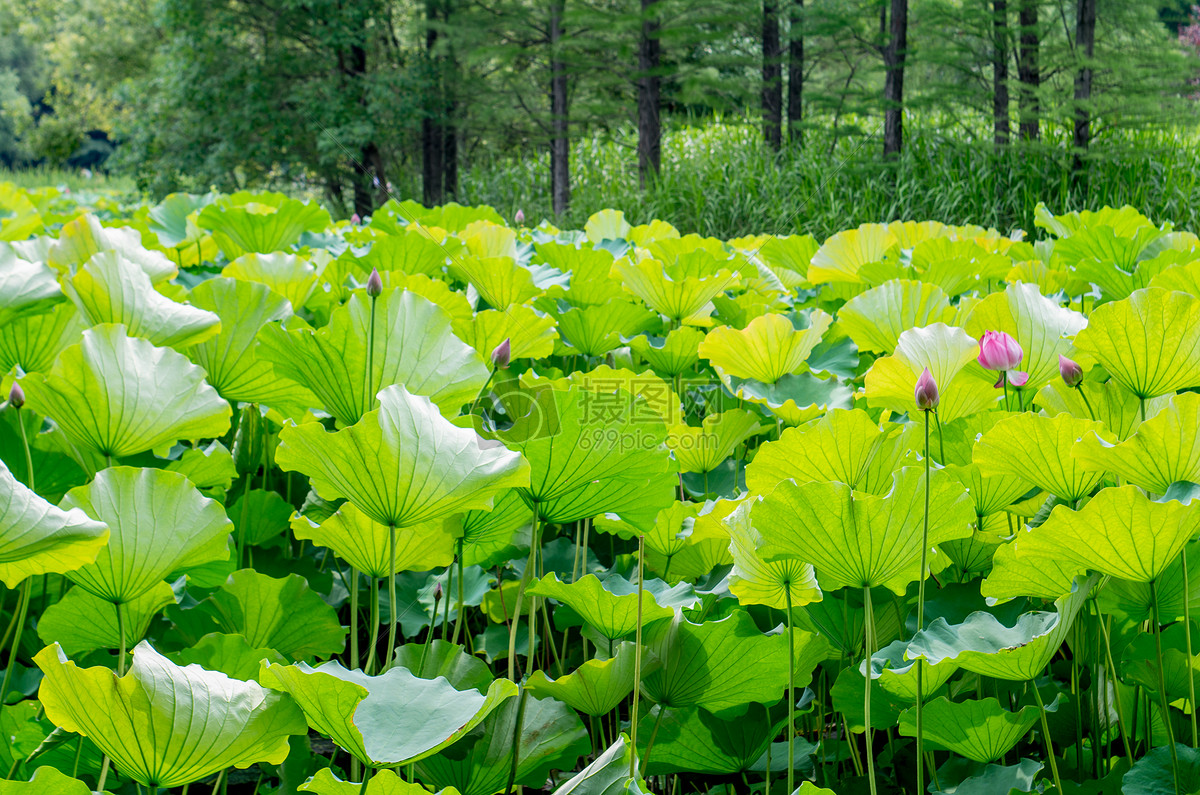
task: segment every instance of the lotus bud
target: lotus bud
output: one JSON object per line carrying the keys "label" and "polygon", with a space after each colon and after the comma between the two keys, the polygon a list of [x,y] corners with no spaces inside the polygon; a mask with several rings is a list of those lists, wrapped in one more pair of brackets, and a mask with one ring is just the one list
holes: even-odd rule
{"label": "lotus bud", "polygon": [[1029,376],[1027,372],[1013,370],[1009,372],[1007,376],[1009,384],[1017,388],[1022,388],[1027,384]]}
{"label": "lotus bud", "polygon": [[1081,366],[1076,362],[1060,354],[1059,357],[1059,368],[1060,374],[1066,384],[1070,387],[1078,387],[1083,379],[1083,371]]}
{"label": "lotus bud", "polygon": [[937,384],[929,369],[925,368],[917,381],[915,389],[915,400],[918,408],[923,411],[927,411],[937,408],[939,401],[939,396]]}
{"label": "lotus bud", "polygon": [[506,369],[510,363],[511,357],[511,345],[510,338],[506,338],[491,352],[491,359],[493,366],[497,369]]}
{"label": "lotus bud", "polygon": [[514,219],[515,223],[519,224],[523,224],[525,220],[525,215],[521,209],[518,209],[515,214]]}
{"label": "lotus bud", "polygon": [[440,582],[436,583],[435,582],[434,595],[435,602],[440,601],[443,595],[443,588]]}
{"label": "lotus bud", "polygon": [[351,224],[356,226],[361,224],[361,216],[357,213],[353,213],[349,220]]}
{"label": "lotus bud", "polygon": [[1006,371],[1015,369],[1023,357],[1023,350],[1016,340],[1005,332],[993,331],[986,331],[979,342],[980,352],[978,358],[979,363],[986,369],[996,371]]}
{"label": "lotus bud", "polygon": [[369,297],[374,298],[378,297],[382,293],[383,287],[382,280],[377,270],[373,268],[372,272],[368,278],[366,285],[366,292]]}
{"label": "lotus bud", "polygon": [[9,403],[14,409],[21,409],[25,403],[25,395],[22,389],[18,383],[14,383],[10,392]]}

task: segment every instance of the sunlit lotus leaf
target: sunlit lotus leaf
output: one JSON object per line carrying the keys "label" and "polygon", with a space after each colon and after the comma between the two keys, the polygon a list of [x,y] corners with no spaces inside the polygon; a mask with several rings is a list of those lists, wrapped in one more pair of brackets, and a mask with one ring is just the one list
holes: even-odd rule
{"label": "sunlit lotus leaf", "polygon": [[287,319],[293,313],[286,299],[261,284],[225,278],[213,278],[200,283],[189,294],[194,306],[214,312],[221,319],[221,329],[218,335],[185,351],[189,358],[206,370],[206,380],[226,400],[269,405],[273,407],[316,407],[319,401],[310,391],[288,378],[280,377],[272,363],[259,355],[255,346],[255,337],[266,323]]}
{"label": "sunlit lotus leaf", "polygon": [[692,540],[678,552],[672,556],[668,557],[647,548],[646,565],[648,569],[662,576],[669,576],[674,581],[685,582],[704,577],[721,567],[733,565],[733,558],[729,550],[729,538],[725,537],[705,537],[698,540]]}
{"label": "sunlit lotus leaf", "polygon": [[196,666],[177,667],[144,641],[134,649],[132,667],[121,679],[106,667],[80,669],[55,645],[46,648],[34,658],[45,675],[38,695],[49,719],[62,728],[86,736],[106,753],[119,771],[142,784],[172,788],[198,781],[227,767],[245,768],[260,762],[281,764],[289,752],[288,736],[305,733],[305,718],[293,703],[251,682],[241,682]]}
{"label": "sunlit lotus leaf", "polygon": [[[1085,379],[1078,388],[1071,388],[1061,381],[1052,382],[1038,393],[1037,402],[1050,416],[1065,414],[1084,419],[1095,419],[1103,423],[1108,431],[1121,440],[1128,439],[1141,423],[1141,410],[1139,397],[1112,379],[1103,383]],[[1170,395],[1145,399],[1145,411],[1147,419],[1153,417],[1170,403]]]}
{"label": "sunlit lotus leaf", "polygon": [[206,445],[184,450],[179,459],[170,462],[163,468],[182,474],[201,490],[212,489],[227,491],[238,474],[230,452],[219,440],[213,440]]}
{"label": "sunlit lotus leaf", "polygon": [[767,384],[759,381],[728,378],[723,379],[724,386],[737,398],[765,407],[782,422],[791,425],[797,425],[817,418],[831,410],[850,407],[853,401],[853,390],[838,378],[823,378],[807,372],[782,377],[775,384]]}
{"label": "sunlit lotus leaf", "polygon": [[938,387],[940,399],[937,411],[943,423],[986,409],[1000,399],[1001,395],[993,386],[994,379],[987,376],[977,362],[978,344],[966,331],[939,322],[923,328],[910,329],[901,333],[895,352],[876,361],[865,376],[866,396],[870,405],[914,414],[918,411],[914,396],[915,385],[923,370],[929,369]]}
{"label": "sunlit lotus leaf", "polygon": [[[518,537],[520,529],[530,527],[533,511],[517,490],[513,489],[502,493],[496,497],[494,506],[491,511],[479,510],[468,511],[464,514],[458,527],[463,539],[463,557],[465,565],[479,565],[487,569],[499,562],[510,560],[517,556],[520,544]],[[526,536],[524,549],[527,553],[528,540]],[[412,570],[422,570],[415,565]]]}
{"label": "sunlit lotus leaf", "polygon": [[[891,491],[882,496],[856,492],[845,483],[799,483],[785,480],[751,509],[752,523],[764,539],[759,552],[766,561],[794,558],[813,564],[820,587],[826,591],[842,587],[883,586],[903,595],[908,584],[923,575],[920,568],[924,513],[925,485],[923,472],[914,466],[897,471]],[[970,498],[960,484],[945,478],[935,478],[930,487],[928,541],[931,548],[949,539],[969,537],[974,519]]]}
{"label": "sunlit lotus leaf", "polygon": [[1063,307],[1040,293],[1036,285],[1017,283],[1009,285],[1003,292],[991,294],[973,307],[965,324],[966,330],[976,338],[982,337],[983,333],[990,330],[1006,332],[1018,341],[1025,354],[1018,368],[1030,376],[1025,388],[1032,390],[1059,378],[1059,355],[1074,358],[1075,354],[1070,340],[1088,323],[1082,314]]}
{"label": "sunlit lotus leaf", "polygon": [[495,495],[506,488],[528,484],[529,467],[519,454],[484,440],[473,431],[451,425],[428,398],[410,394],[402,385],[386,387],[379,394],[380,408],[368,412],[354,425],[331,433],[315,422],[283,427],[275,462],[286,471],[299,471],[310,477],[318,493],[325,499],[347,498],[371,520],[393,527],[407,527],[475,508],[491,508]]}
{"label": "sunlit lotus leaf", "polygon": [[450,272],[460,279],[469,282],[490,307],[503,310],[514,304],[523,304],[542,292],[534,283],[532,273],[527,269],[517,264],[511,256],[488,256],[468,255],[455,258],[450,265]]}
{"label": "sunlit lotus leaf", "polygon": [[984,476],[1012,476],[1024,479],[1040,488],[1065,500],[1074,501],[1088,495],[1101,479],[1104,473],[1093,471],[1071,455],[1072,447],[1087,434],[1096,433],[1109,440],[1115,439],[1099,422],[1075,418],[1065,414],[1047,417],[1026,412],[1018,414],[998,422],[980,437],[974,448],[973,461]]}
{"label": "sunlit lotus leaf", "polygon": [[[68,655],[80,655],[98,649],[119,649],[124,641],[126,648],[139,642],[145,635],[151,622],[166,606],[176,604],[176,595],[166,581],[155,584],[149,591],[121,606],[121,621],[117,617],[117,610],[112,602],[100,598],[81,588],[71,588],[62,599],[46,608],[37,624],[38,637],[45,643],[58,643]],[[124,622],[125,638],[121,638],[121,623]]]}
{"label": "sunlit lotus leaf", "polygon": [[70,573],[71,580],[96,596],[114,603],[128,602],[149,591],[171,573],[228,558],[227,541],[232,526],[220,504],[201,495],[191,482],[181,475],[163,470],[114,467],[99,472],[91,483],[68,492],[60,506],[66,509],[76,508],[110,527],[109,540],[94,562]]}
{"label": "sunlit lotus leaf", "polygon": [[632,227],[625,219],[624,212],[619,210],[605,209],[591,215],[586,222],[584,229],[588,240],[594,244],[598,244],[606,240],[624,240],[630,231]]}
{"label": "sunlit lotus leaf", "polygon": [[28,577],[50,573],[64,573],[94,562],[97,555],[107,542],[109,531],[104,523],[94,520],[81,511],[70,508],[60,509],[47,502],[15,478],[8,468],[0,461],[0,578],[8,588],[14,588]]}
{"label": "sunlit lotus leaf", "polygon": [[611,299],[602,305],[572,308],[556,315],[559,335],[577,351],[587,356],[600,356],[619,346],[621,338],[630,337],[648,329],[658,318],[640,305],[620,299]]}
{"label": "sunlit lotus leaf", "polygon": [[1147,286],[1157,288],[1188,293],[1192,295],[1200,295],[1200,257],[1198,259],[1189,263],[1168,268],[1152,277]]}
{"label": "sunlit lotus leaf", "polygon": [[596,518],[597,529],[618,532],[628,538],[635,538],[640,533],[647,533],[652,538],[659,535],[658,517],[674,503],[678,486],[678,473],[665,469],[645,480],[634,480],[618,475],[601,478],[554,499],[538,503],[538,515],[546,522],[562,525],[583,519]]}
{"label": "sunlit lotus leaf", "polygon": [[[589,625],[613,642],[635,631],[638,619],[638,587],[619,575],[610,575],[602,580],[590,573],[571,583],[561,582],[553,572],[528,586],[528,593],[553,599],[569,606]],[[673,616],[676,607],[693,607],[699,599],[691,585],[684,583],[672,587],[660,580],[646,580],[641,595],[642,625]]]}
{"label": "sunlit lotus leaf", "polygon": [[969,416],[944,425],[940,431],[935,428],[930,433],[931,456],[936,459],[941,458],[944,449],[943,472],[966,487],[973,501],[977,517],[984,518],[999,513],[1033,489],[1033,484],[1023,476],[1013,473],[984,475],[979,466],[972,463],[975,445],[979,438],[990,430],[1000,421],[1014,415],[994,411]]}
{"label": "sunlit lotus leaf", "polygon": [[38,767],[29,782],[17,781],[0,781],[0,795],[54,795],[93,795],[93,790],[81,780],[72,778],[50,766]]}
{"label": "sunlit lotus leaf", "polygon": [[1071,452],[1083,466],[1096,470],[1113,472],[1124,480],[1156,494],[1164,494],[1172,483],[1179,481],[1200,482],[1200,393],[1184,393],[1168,397],[1169,406],[1140,425],[1137,430],[1128,440],[1115,444],[1103,440],[1093,434],[1087,434]]}
{"label": "sunlit lotus leaf", "polygon": [[711,414],[705,417],[700,427],[677,425],[670,429],[667,438],[667,445],[673,453],[681,471],[697,473],[710,472],[733,453],[737,446],[760,431],[760,419],[750,412],[739,409],[733,409],[717,414]]}
{"label": "sunlit lotus leaf", "polygon": [[64,297],[58,282],[56,272],[44,264],[28,262],[7,253],[0,247],[0,325],[7,325],[22,316],[43,314],[48,311],[57,303],[62,301]]}
{"label": "sunlit lotus leaf", "polygon": [[752,321],[743,332],[724,326],[710,331],[698,349],[700,357],[708,360],[719,372],[734,377],[773,384],[784,376],[799,371],[832,322],[832,316],[815,309],[808,319],[808,327],[798,331],[787,317],[775,314],[763,315]]}
{"label": "sunlit lotus leaf", "polygon": [[758,547],[762,542],[761,534],[753,527],[750,513],[751,503],[743,503],[724,521],[730,535],[730,549],[734,562],[729,578],[729,589],[741,604],[763,604],[776,609],[783,610],[821,600],[822,596],[812,565],[795,558],[788,558],[767,562],[759,554]]}
{"label": "sunlit lotus leaf", "polygon": [[648,795],[648,787],[638,771],[638,761],[636,752],[626,734],[622,732],[615,742],[576,775],[554,790],[553,795]]}
{"label": "sunlit lotus leaf", "polygon": [[156,347],[147,340],[127,336],[122,325],[105,325],[85,330],[81,342],[62,351],[46,375],[31,375],[21,380],[31,408],[52,418],[73,442],[101,454],[119,457],[169,446],[177,440],[220,437],[228,430],[232,409],[203,379],[203,371],[174,350]]}
{"label": "sunlit lotus leaf", "polygon": [[[542,671],[534,672],[527,684],[531,694],[540,697],[553,697],[588,715],[600,716],[608,713],[628,697],[634,686],[634,657],[635,647],[632,642],[622,642],[616,646],[614,654],[606,660],[595,659],[586,661],[571,673],[551,679]],[[652,670],[653,666],[646,666],[645,671]]]}
{"label": "sunlit lotus leaf", "polygon": [[847,302],[838,312],[838,322],[860,350],[881,353],[890,353],[895,349],[901,333],[910,328],[919,328],[935,323],[951,323],[955,313],[946,294],[938,286],[911,280],[892,280],[858,295]]}
{"label": "sunlit lotus leaf", "polygon": [[[369,785],[369,795],[428,795],[429,791],[418,783],[405,781],[401,776],[389,769],[381,769],[367,774],[368,783],[360,783],[339,779],[331,768],[324,767],[317,770],[313,776],[296,788],[297,792],[313,793],[315,795],[360,795],[366,792]],[[439,795],[459,795],[458,791],[451,786],[439,791]]]}
{"label": "sunlit lotus leaf", "polygon": [[[578,370],[562,378],[548,381],[556,389],[569,389],[573,384],[595,393],[589,400],[589,410],[599,416],[625,413],[624,404],[636,400],[635,413],[640,421],[658,415],[667,426],[683,423],[681,397],[674,392],[672,385],[648,369],[639,373],[627,368],[615,368],[602,364],[588,370]],[[533,387],[537,387],[548,382],[529,377],[533,373],[527,373],[521,379],[522,383]]]}
{"label": "sunlit lotus leaf", "polygon": [[873,494],[883,494],[892,487],[892,474],[905,463],[909,443],[902,425],[888,423],[881,429],[865,411],[834,409],[811,425],[786,429],[777,441],[763,444],[746,471],[746,483],[751,492],[762,495],[768,493],[783,480],[793,479],[798,483],[817,481],[834,481],[846,484],[856,490]]}
{"label": "sunlit lotus leaf", "polygon": [[[906,660],[905,653],[909,643],[904,640],[896,640],[873,653],[870,661],[873,681],[889,694],[915,703],[917,690],[917,665],[922,666],[921,692],[924,698],[932,697],[958,670],[958,666],[949,660],[933,667],[923,660]],[[858,666],[859,673],[865,677],[866,662],[865,658]]]}
{"label": "sunlit lotus leaf", "polygon": [[1036,611],[1022,614],[1013,627],[1006,627],[992,614],[981,611],[973,613],[961,624],[951,626],[944,618],[936,618],[929,627],[914,636],[907,653],[909,659],[923,658],[935,666],[950,659],[964,669],[986,676],[1013,681],[1030,680],[1040,676],[1052,657],[1056,655],[1074,623],[1075,618],[1084,606],[1100,575],[1093,574],[1089,578],[1077,580],[1072,591],[1056,599],[1054,612]]}
{"label": "sunlit lotus leaf", "polygon": [[250,253],[237,258],[222,270],[222,276],[264,285],[274,293],[286,299],[294,310],[303,307],[313,293],[327,264],[327,259],[310,260],[299,255],[279,252],[268,254]]}
{"label": "sunlit lotus leaf", "polygon": [[[488,371],[479,355],[452,333],[450,318],[434,304],[408,291],[385,291],[374,303],[362,292],[355,293],[346,305],[334,311],[328,326],[315,331],[304,328],[289,330],[273,323],[259,333],[259,356],[273,364],[277,372],[309,388],[339,421],[349,426],[376,407],[378,390],[393,384],[402,384],[410,394],[428,397],[447,415],[456,415],[460,406],[473,400],[488,379]],[[374,344],[368,361],[368,343],[373,320],[374,324]]]}
{"label": "sunlit lotus leaf", "polygon": [[60,352],[71,343],[76,342],[87,324],[73,304],[65,302],[53,306],[49,311],[31,315],[24,315],[14,320],[0,324],[0,372],[6,373],[18,366],[25,372],[41,372],[49,369]]}
{"label": "sunlit lotus leaf", "polygon": [[457,236],[464,241],[465,246],[470,255],[480,258],[500,258],[504,257],[515,258],[517,254],[517,232],[504,224],[487,219],[478,219],[459,230]]}
{"label": "sunlit lotus leaf", "polygon": [[789,290],[799,286],[807,277],[808,269],[814,255],[821,246],[811,235],[793,235],[785,237],[769,236],[757,250],[757,257],[762,260]]}
{"label": "sunlit lotus leaf", "polygon": [[381,274],[390,271],[398,271],[405,274],[423,274],[436,277],[441,273],[449,256],[448,250],[432,237],[417,228],[397,235],[390,235],[374,239],[368,252],[360,258],[364,271],[368,272],[372,269],[377,269]]}
{"label": "sunlit lotus leaf", "polygon": [[363,763],[373,767],[394,766],[418,761],[447,747],[479,725],[494,709],[518,692],[515,684],[507,680],[495,680],[484,695],[474,690],[458,691],[445,678],[420,679],[404,668],[394,667],[379,676],[369,676],[358,670],[349,671],[336,662],[326,662],[314,668],[302,662],[288,666],[265,663],[260,676],[267,686],[290,694],[299,705],[312,728],[325,735]]}
{"label": "sunlit lotus leaf", "polygon": [[[1014,712],[1007,710],[994,698],[953,702],[942,696],[924,705],[924,738],[935,747],[944,749],[981,763],[992,762],[1002,757],[1016,745],[1040,719],[1040,706],[1028,705]],[[915,708],[900,714],[899,735],[909,737],[916,737]]]}
{"label": "sunlit lotus leaf", "polygon": [[395,232],[411,227],[440,227],[439,231],[448,230],[452,232],[464,229],[476,221],[484,220],[503,225],[504,221],[493,207],[484,205],[476,206],[465,206],[453,201],[435,208],[427,208],[412,200],[398,201],[390,199],[372,214],[372,226],[391,230]]}
{"label": "sunlit lotus leaf", "polygon": [[39,232],[44,227],[37,208],[22,189],[10,182],[0,182],[0,209],[3,213],[3,217],[0,221],[0,241],[15,240],[23,240]]}
{"label": "sunlit lotus leaf", "polygon": [[1034,210],[1035,226],[1044,229],[1059,238],[1065,238],[1089,227],[1109,227],[1116,234],[1123,237],[1131,237],[1144,227],[1154,228],[1153,221],[1132,207],[1127,205],[1117,208],[1106,206],[1096,211],[1087,210],[1067,212],[1057,215],[1051,214],[1044,202],[1039,202]]}
{"label": "sunlit lotus leaf", "polygon": [[194,246],[200,239],[207,239],[209,235],[195,226],[194,214],[217,198],[212,193],[201,195],[182,193],[172,193],[147,211],[147,226],[158,240],[161,246],[178,250],[185,246]]}
{"label": "sunlit lotus leaf", "polygon": [[612,253],[606,250],[555,242],[536,244],[536,257],[563,273],[569,273],[569,288],[551,286],[546,293],[555,298],[561,297],[575,307],[600,306],[612,299],[624,299],[627,295],[617,280],[609,278],[614,260]]}
{"label": "sunlit lotus leaf", "polygon": [[1074,561],[1058,558],[1049,559],[1019,554],[1019,546],[1022,540],[1031,536],[1034,530],[1023,529],[1016,532],[1014,539],[996,547],[992,560],[993,568],[981,585],[981,594],[989,599],[1006,600],[1025,596],[1054,600],[1070,592],[1075,578],[1086,573],[1086,569]]}
{"label": "sunlit lotus leaf", "polygon": [[826,240],[813,256],[807,275],[808,281],[816,285],[833,282],[864,283],[859,271],[865,266],[883,262],[892,262],[899,256],[899,248],[896,239],[885,224],[864,224],[855,229],[841,231]]}
{"label": "sunlit lotus leaf", "polygon": [[211,633],[204,636],[191,646],[168,656],[177,663],[184,665],[197,664],[210,671],[218,671],[234,679],[245,682],[258,681],[263,660],[284,665],[288,662],[274,649],[253,648],[242,635]]}
{"label": "sunlit lotus leaf", "polygon": [[612,267],[613,276],[621,280],[625,289],[645,302],[650,308],[675,322],[680,322],[697,314],[718,294],[738,283],[739,275],[725,268],[717,269],[711,267],[712,257],[683,255],[675,263],[667,264],[648,257],[633,263],[628,257],[615,261]]}
{"label": "sunlit lotus leaf", "polygon": [[657,371],[668,376],[680,375],[691,369],[699,360],[698,347],[705,337],[704,331],[690,327],[680,327],[669,332],[665,338],[642,336],[634,337],[628,340],[629,347],[641,356]]}
{"label": "sunlit lotus leaf", "polygon": [[1054,257],[1070,270],[1075,277],[1099,286],[1104,297],[1111,300],[1124,299],[1139,286],[1136,274],[1140,260],[1147,248],[1166,233],[1168,228],[1158,228],[1148,225],[1118,230],[1106,224],[1093,222],[1075,229],[1067,236],[1055,241]]}
{"label": "sunlit lotus leaf", "polygon": [[268,253],[287,249],[299,241],[304,232],[316,232],[324,229],[332,223],[329,213],[316,201],[303,202],[280,193],[256,193],[240,192],[217,199],[200,211],[196,223],[200,228],[210,230],[222,252],[230,261],[248,252]]}
{"label": "sunlit lotus leaf", "polygon": [[554,317],[540,313],[529,305],[513,305],[504,310],[489,309],[480,312],[468,321],[455,321],[453,327],[455,335],[472,347],[481,358],[488,359],[497,346],[507,339],[511,343],[511,360],[546,357],[553,353],[555,341],[558,337]]}
{"label": "sunlit lotus leaf", "polygon": [[155,284],[171,280],[178,272],[178,267],[161,252],[148,250],[142,245],[141,236],[136,230],[128,227],[120,228],[104,227],[95,215],[86,214],[63,225],[47,254],[48,264],[62,271],[72,273],[96,254],[103,251],[114,251],[137,264]]}
{"label": "sunlit lotus leaf", "polygon": [[1158,288],[1148,288],[1133,293],[1129,298],[1101,305],[1092,311],[1087,327],[1076,336],[1075,345],[1081,352],[1093,358],[1123,386],[1141,398],[1157,397],[1189,387],[1200,386],[1200,297]]}
{"label": "sunlit lotus leaf", "polygon": [[450,564],[454,556],[454,524],[446,519],[438,519],[399,530],[396,534],[395,564],[392,568],[388,526],[372,520],[351,503],[345,503],[331,516],[318,525],[302,515],[292,521],[291,526],[296,538],[312,541],[314,545],[328,548],[358,571],[377,579],[402,571],[426,571]]}
{"label": "sunlit lotus leaf", "polygon": [[1003,254],[991,251],[973,240],[936,237],[921,241],[913,248],[911,259],[913,268],[922,282],[937,286],[949,295],[957,295],[971,289],[981,290],[991,282],[1003,280],[1012,266],[1012,260]]}
{"label": "sunlit lotus leaf", "polygon": [[239,545],[260,546],[278,537],[287,529],[294,507],[282,496],[273,490],[251,489],[240,494],[235,501],[227,504],[227,512],[234,525],[234,532],[239,541]]}

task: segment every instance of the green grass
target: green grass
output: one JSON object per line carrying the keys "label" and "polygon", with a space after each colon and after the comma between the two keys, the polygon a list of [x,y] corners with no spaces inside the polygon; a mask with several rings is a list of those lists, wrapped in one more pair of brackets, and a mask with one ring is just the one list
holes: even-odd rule
{"label": "green grass", "polygon": [[18,187],[26,189],[34,189],[46,187],[67,188],[73,191],[88,190],[109,190],[124,194],[134,193],[136,188],[133,178],[117,175],[108,175],[97,171],[89,178],[84,176],[80,170],[71,170],[41,167],[15,171],[0,168],[0,182],[12,182]]}

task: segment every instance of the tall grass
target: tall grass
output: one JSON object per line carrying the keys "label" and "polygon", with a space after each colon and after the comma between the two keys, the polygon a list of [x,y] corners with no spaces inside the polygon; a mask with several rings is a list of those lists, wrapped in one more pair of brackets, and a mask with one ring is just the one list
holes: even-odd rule
{"label": "tall grass", "polygon": [[97,171],[88,176],[82,170],[53,168],[42,166],[14,171],[0,167],[0,182],[13,182],[18,188],[31,189],[49,187],[64,188],[74,191],[87,191],[94,190],[113,191],[124,194],[132,194],[135,190],[135,184],[132,178]]}

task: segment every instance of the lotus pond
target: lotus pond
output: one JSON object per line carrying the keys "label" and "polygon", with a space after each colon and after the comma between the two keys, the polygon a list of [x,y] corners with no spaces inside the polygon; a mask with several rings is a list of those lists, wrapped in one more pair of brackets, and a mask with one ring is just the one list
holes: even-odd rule
{"label": "lotus pond", "polygon": [[334,222],[323,208],[277,194],[173,195],[157,205],[123,206],[108,196],[0,187],[0,459],[1,793],[493,795],[521,790],[563,795],[812,793],[1193,793],[1200,785],[1196,697],[1200,548],[1200,237],[1126,208],[1056,215],[1040,206],[1035,229],[1011,232],[925,221],[866,225],[830,236],[704,238],[604,210],[577,231],[505,222],[492,208],[387,202],[371,219]]}

